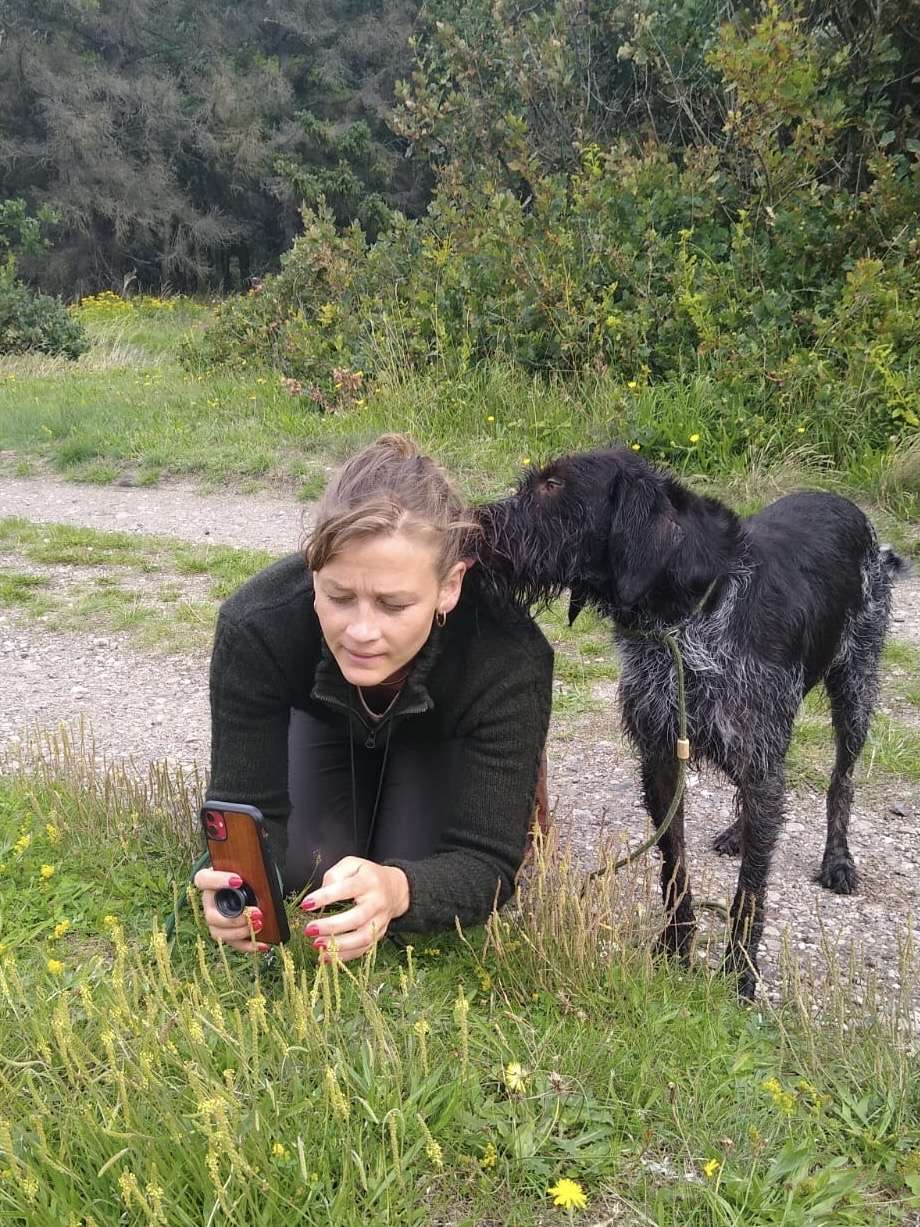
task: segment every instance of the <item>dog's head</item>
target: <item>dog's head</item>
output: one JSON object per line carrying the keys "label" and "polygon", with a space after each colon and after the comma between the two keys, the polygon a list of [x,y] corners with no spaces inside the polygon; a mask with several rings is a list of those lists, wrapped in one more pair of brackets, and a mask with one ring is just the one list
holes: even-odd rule
{"label": "dog's head", "polygon": [[484,566],[516,600],[529,604],[552,599],[568,587],[572,593],[570,620],[590,601],[606,612],[635,608],[651,601],[670,610],[692,595],[698,596],[724,567],[729,535],[735,541],[738,520],[720,502],[693,494],[670,474],[657,470],[626,448],[563,456],[524,476],[514,496],[478,510],[482,530],[481,555]]}

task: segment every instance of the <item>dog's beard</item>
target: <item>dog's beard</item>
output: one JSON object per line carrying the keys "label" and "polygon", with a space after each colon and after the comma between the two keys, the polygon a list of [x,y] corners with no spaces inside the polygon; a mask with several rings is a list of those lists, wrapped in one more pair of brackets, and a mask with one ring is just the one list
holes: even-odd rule
{"label": "dog's beard", "polygon": [[[481,530],[476,553],[490,584],[503,599],[528,608],[546,605],[577,584],[581,568],[578,561],[582,553],[586,536],[584,518],[573,510],[569,514],[550,517],[517,498],[480,507],[477,514]],[[581,600],[579,611],[587,601]]]}

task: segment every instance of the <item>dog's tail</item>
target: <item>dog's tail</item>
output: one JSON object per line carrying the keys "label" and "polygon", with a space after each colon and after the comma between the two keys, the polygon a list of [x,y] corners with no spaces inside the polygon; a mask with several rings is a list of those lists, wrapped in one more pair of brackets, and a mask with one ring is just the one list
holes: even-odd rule
{"label": "dog's tail", "polygon": [[886,573],[892,578],[910,573],[912,569],[909,561],[895,551],[892,546],[882,543],[879,548],[879,552],[881,564]]}

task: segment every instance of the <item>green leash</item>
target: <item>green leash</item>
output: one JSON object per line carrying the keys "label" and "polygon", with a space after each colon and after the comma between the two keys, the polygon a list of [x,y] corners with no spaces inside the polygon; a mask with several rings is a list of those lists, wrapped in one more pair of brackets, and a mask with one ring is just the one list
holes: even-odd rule
{"label": "green leash", "polygon": [[[668,830],[683,800],[686,788],[686,774],[690,753],[688,729],[684,664],[677,639],[678,627],[662,633],[640,631],[617,627],[620,633],[630,637],[658,639],[669,648],[675,665],[678,732],[676,745],[677,777],[674,793],[663,820],[650,837],[631,852],[610,865],[603,866],[587,875],[586,883],[611,872],[615,873],[634,862],[659,843]],[[718,582],[718,576],[710,584],[700,600],[686,620],[688,622],[704,609]],[[727,917],[729,911],[722,903],[712,900],[695,900],[697,908],[715,911]]]}

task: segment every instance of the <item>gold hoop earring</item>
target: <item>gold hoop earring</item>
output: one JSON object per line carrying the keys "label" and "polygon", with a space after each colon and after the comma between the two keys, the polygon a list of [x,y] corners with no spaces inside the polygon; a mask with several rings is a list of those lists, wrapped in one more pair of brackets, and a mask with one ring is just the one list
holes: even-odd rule
{"label": "gold hoop earring", "polygon": [[440,610],[437,611],[435,620],[439,628],[443,628],[446,624],[447,616],[446,612]]}

